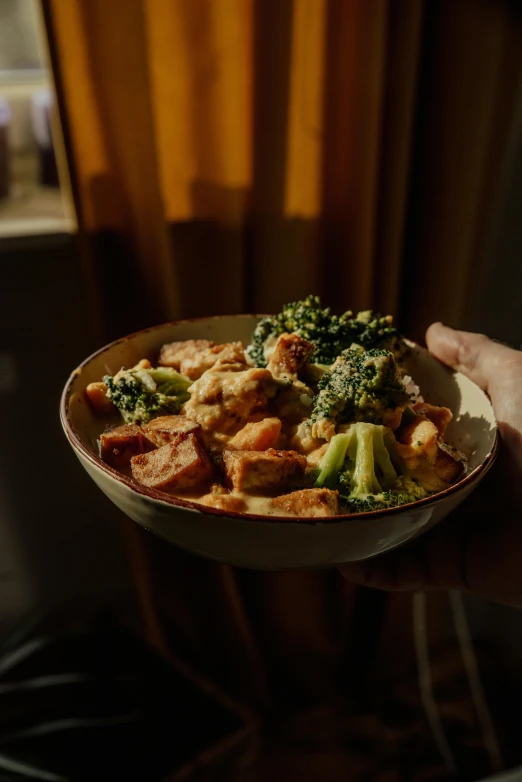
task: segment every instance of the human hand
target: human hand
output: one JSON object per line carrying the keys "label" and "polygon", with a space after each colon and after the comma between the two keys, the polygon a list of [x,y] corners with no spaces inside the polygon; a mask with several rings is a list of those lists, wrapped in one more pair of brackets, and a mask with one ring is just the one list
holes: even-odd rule
{"label": "human hand", "polygon": [[445,521],[407,546],[367,561],[339,566],[343,576],[353,583],[384,590],[399,591],[421,591],[437,589],[456,589],[522,608],[522,353],[495,342],[483,335],[457,331],[436,323],[428,329],[426,339],[429,350],[439,360],[466,375],[488,393],[494,409],[501,437],[501,450],[497,462],[475,492]]}

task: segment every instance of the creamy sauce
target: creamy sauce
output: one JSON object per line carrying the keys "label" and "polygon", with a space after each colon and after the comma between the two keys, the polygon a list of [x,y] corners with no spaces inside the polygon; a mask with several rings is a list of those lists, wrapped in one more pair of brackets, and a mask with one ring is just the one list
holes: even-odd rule
{"label": "creamy sauce", "polygon": [[[294,514],[289,513],[280,508],[274,508],[270,506],[270,501],[271,497],[265,496],[252,495],[240,492],[231,492],[229,496],[238,498],[244,502],[244,506],[241,512],[251,514],[268,516],[272,515],[292,517]],[[170,496],[192,501],[205,507],[206,503],[202,502],[202,495],[191,492],[169,492]],[[272,496],[279,496],[277,493]],[[213,507],[210,503],[208,506]],[[226,509],[222,512],[226,513]]]}

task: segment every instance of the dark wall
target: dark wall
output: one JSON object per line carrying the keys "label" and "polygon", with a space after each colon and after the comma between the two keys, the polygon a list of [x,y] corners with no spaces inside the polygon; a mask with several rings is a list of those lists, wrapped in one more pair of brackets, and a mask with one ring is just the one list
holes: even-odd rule
{"label": "dark wall", "polygon": [[0,413],[1,433],[0,464],[0,614],[4,623],[30,604],[58,600],[75,606],[83,600],[121,607],[130,605],[130,586],[122,537],[122,519],[88,477],[76,459],[61,430],[58,409],[61,391],[70,371],[98,345],[89,321],[76,239],[71,236],[0,243],[1,284],[0,289]]}

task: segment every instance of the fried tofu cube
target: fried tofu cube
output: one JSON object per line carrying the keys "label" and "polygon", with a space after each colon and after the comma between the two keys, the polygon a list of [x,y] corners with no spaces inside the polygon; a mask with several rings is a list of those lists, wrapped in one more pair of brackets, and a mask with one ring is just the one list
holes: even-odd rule
{"label": "fried tofu cube", "polygon": [[128,466],[132,457],[141,454],[145,453],[153,449],[154,445],[146,436],[138,426],[134,424],[128,424],[115,427],[101,434],[99,439],[100,451],[100,456],[103,461],[113,467],[118,469],[122,469]]}
{"label": "fried tofu cube", "polygon": [[243,451],[247,450],[254,451],[263,451],[275,446],[280,436],[282,424],[280,418],[266,418],[260,421],[248,423],[232,438],[228,445],[229,449]]}
{"label": "fried tofu cube", "polygon": [[434,464],[434,468],[439,477],[448,484],[454,483],[463,473],[465,469],[465,460],[462,454],[444,443],[439,442],[437,456]]}
{"label": "fried tofu cube", "polygon": [[206,371],[220,362],[224,364],[236,363],[245,364],[245,356],[243,347],[240,342],[217,344],[212,341],[201,340],[189,340],[167,344],[161,348],[159,359],[160,365],[172,366],[182,374],[196,381]]}
{"label": "fried tofu cube", "polygon": [[171,366],[179,372],[183,361],[192,359],[200,353],[216,344],[215,342],[204,339],[193,339],[164,344],[161,348],[159,356],[159,364],[163,366]]}
{"label": "fried tofu cube", "polygon": [[178,438],[152,452],[135,456],[131,460],[131,469],[134,479],[142,485],[159,490],[166,490],[183,489],[201,485],[210,480],[212,476],[212,466],[206,453],[194,434],[190,433],[186,434],[180,433]]}
{"label": "fried tofu cube", "polygon": [[247,492],[263,491],[299,485],[304,476],[307,462],[305,457],[293,451],[278,451],[271,448],[266,451],[240,451],[224,450],[223,455],[223,463],[226,476],[234,490]]}
{"label": "fried tofu cube", "polygon": [[208,506],[227,511],[238,512],[244,512],[246,504],[242,497],[232,494],[225,488],[218,484],[214,484],[211,488],[210,492],[198,499],[198,502]]}
{"label": "fried tofu cube", "polygon": [[148,439],[158,447],[165,445],[175,440],[180,433],[196,433],[201,427],[196,423],[183,416],[177,415],[160,416],[143,425],[141,428]]}
{"label": "fried tofu cube", "polygon": [[289,334],[284,332],[278,339],[273,353],[268,363],[268,368],[276,378],[297,378],[299,370],[310,360],[315,348],[314,344],[301,337],[295,333]]}
{"label": "fried tofu cube", "polygon": [[288,494],[273,498],[269,503],[270,507],[274,510],[283,512],[302,517],[331,517],[339,514],[339,497],[338,492],[323,488],[313,488],[295,491]]}

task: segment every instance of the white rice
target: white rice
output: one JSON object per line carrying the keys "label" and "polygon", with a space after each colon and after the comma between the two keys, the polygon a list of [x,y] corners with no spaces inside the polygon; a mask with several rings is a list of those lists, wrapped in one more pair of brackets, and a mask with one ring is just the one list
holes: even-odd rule
{"label": "white rice", "polygon": [[402,378],[402,382],[407,392],[410,396],[411,400],[413,404],[424,401],[419,388],[414,382],[411,376],[405,374]]}

